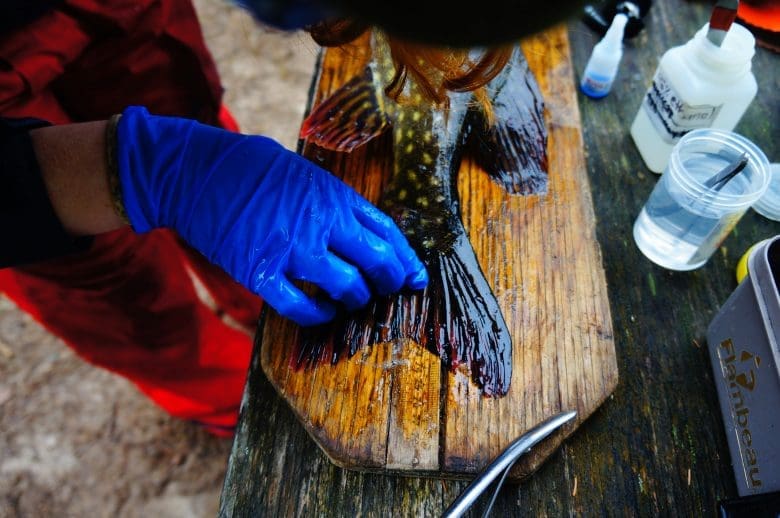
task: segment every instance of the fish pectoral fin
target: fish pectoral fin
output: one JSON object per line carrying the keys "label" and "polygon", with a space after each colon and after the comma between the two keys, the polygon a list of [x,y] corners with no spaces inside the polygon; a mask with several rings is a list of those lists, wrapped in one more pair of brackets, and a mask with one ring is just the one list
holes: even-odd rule
{"label": "fish pectoral fin", "polygon": [[364,144],[382,133],[388,125],[388,120],[382,108],[381,92],[377,91],[373,78],[373,71],[366,66],[364,74],[353,78],[314,108],[302,124],[300,136],[321,147],[337,151],[348,152]]}
{"label": "fish pectoral fin", "polygon": [[487,87],[493,110],[493,124],[489,123],[481,109],[471,109],[468,122],[472,126],[469,135],[469,149],[477,162],[493,179],[512,194],[546,194],[548,181],[547,132],[544,117],[544,102],[535,78],[530,70],[519,47],[507,65],[510,69],[490,82]]}

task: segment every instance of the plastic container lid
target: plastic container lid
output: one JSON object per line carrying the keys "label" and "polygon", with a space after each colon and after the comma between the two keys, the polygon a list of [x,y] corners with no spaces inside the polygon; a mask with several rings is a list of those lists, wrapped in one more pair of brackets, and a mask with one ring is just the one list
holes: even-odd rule
{"label": "plastic container lid", "polygon": [[765,217],[776,221],[780,221],[780,163],[773,163],[769,165],[770,182],[766,191],[759,200],[754,203],[752,207],[755,211]]}

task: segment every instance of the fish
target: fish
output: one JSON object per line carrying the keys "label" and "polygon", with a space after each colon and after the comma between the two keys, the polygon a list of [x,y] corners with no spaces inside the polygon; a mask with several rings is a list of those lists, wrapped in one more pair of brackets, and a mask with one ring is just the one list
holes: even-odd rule
{"label": "fish", "polygon": [[346,353],[352,356],[364,346],[408,338],[438,355],[450,371],[465,367],[474,383],[485,397],[501,397],[510,389],[512,369],[512,339],[501,310],[476,257],[461,218],[456,178],[465,152],[510,194],[543,196],[548,190],[547,137],[542,94],[519,45],[515,46],[505,67],[484,87],[493,113],[491,117],[472,91],[449,91],[444,105],[436,105],[426,98],[411,76],[407,79],[400,102],[385,96],[384,87],[396,72],[385,39],[375,33],[371,38],[371,57],[366,68],[312,110],[301,126],[300,136],[319,147],[347,153],[388,131],[392,132],[393,169],[378,206],[393,218],[428,270],[430,281],[425,290],[373,298],[366,308],[341,316],[330,326],[303,329],[294,361],[298,367],[328,356],[334,363]]}

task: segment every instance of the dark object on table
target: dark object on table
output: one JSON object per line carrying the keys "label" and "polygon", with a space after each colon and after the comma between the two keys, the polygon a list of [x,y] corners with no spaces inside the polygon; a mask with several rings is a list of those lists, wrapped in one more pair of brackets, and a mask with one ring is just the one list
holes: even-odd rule
{"label": "dark object on table", "polygon": [[780,516],[780,492],[773,492],[764,494],[746,497],[723,500],[718,505],[718,516],[721,518],[775,518]]}
{"label": "dark object on table", "polygon": [[624,31],[624,40],[630,39],[638,35],[644,27],[643,19],[649,11],[652,4],[652,0],[607,0],[607,1],[594,4],[588,4],[584,7],[583,22],[600,36],[604,36],[612,22],[613,18],[618,14],[624,14],[629,18]]}

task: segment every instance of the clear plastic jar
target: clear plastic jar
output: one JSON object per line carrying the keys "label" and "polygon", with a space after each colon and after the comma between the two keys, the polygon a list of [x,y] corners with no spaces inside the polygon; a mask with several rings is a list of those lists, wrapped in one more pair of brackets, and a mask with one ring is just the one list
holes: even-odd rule
{"label": "clear plastic jar", "polygon": [[753,204],[753,209],[760,214],[765,217],[776,221],[780,221],[780,163],[774,163],[769,166],[770,183],[766,192],[758,201]]}
{"label": "clear plastic jar", "polygon": [[[749,207],[765,193],[769,183],[768,160],[762,151],[749,140],[736,133],[711,129],[699,129],[686,133],[674,147],[666,170],[657,183],[636,221],[633,230],[634,240],[644,255],[657,264],[669,269],[682,271],[694,269],[704,265]],[[729,181],[720,186],[713,186],[709,184],[721,171],[738,163],[743,154],[747,157],[747,165]]]}

